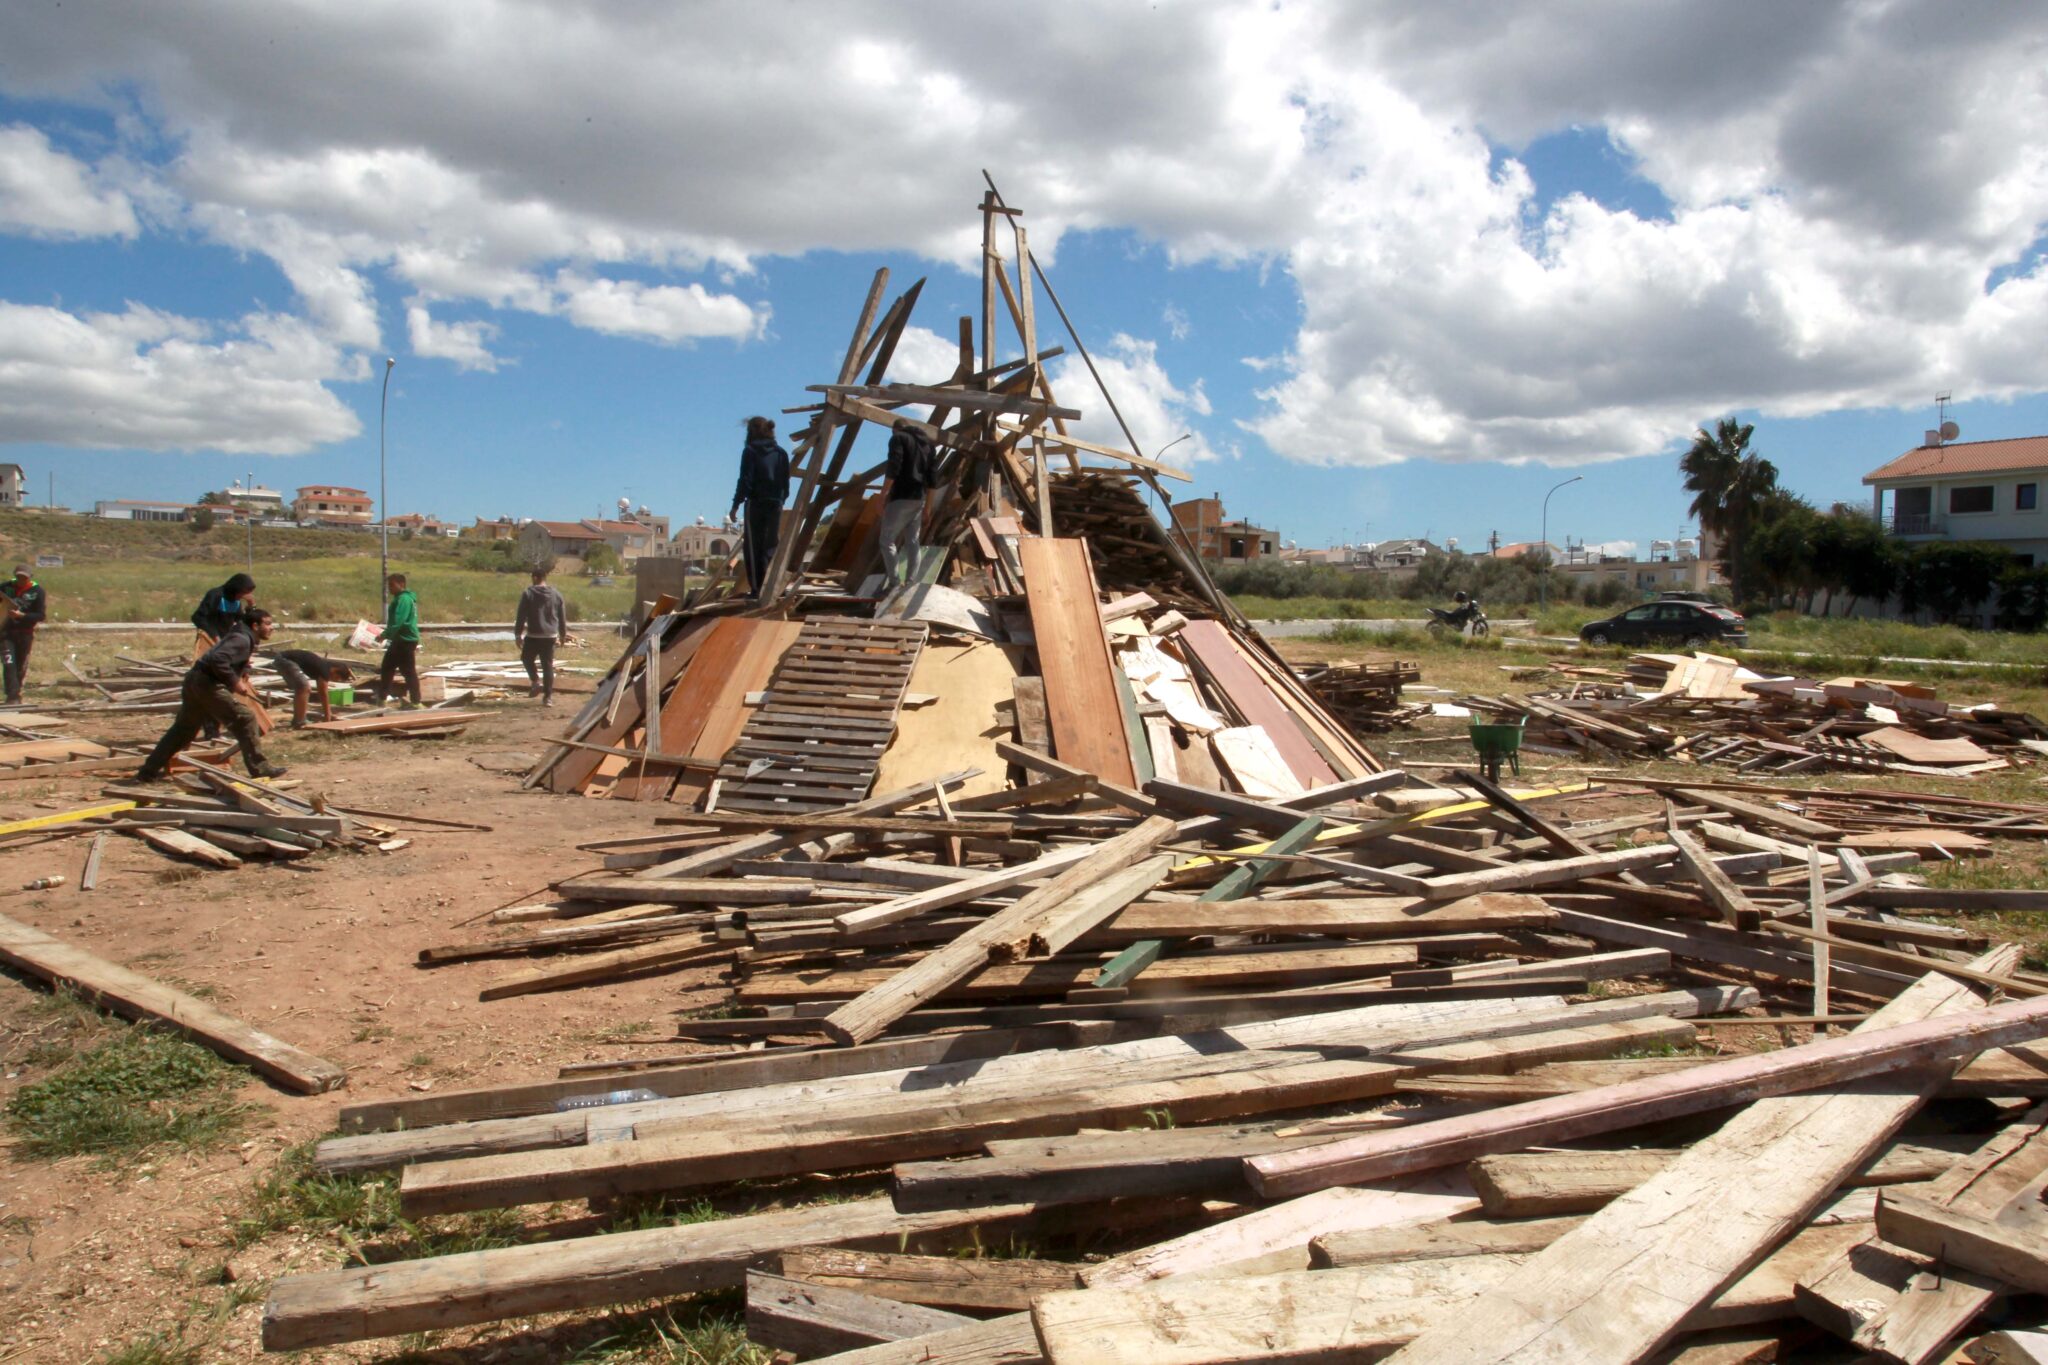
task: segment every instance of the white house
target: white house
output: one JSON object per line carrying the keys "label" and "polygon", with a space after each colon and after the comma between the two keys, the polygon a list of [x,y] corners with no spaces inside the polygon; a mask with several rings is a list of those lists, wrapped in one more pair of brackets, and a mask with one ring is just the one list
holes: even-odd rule
{"label": "white house", "polygon": [[1907,541],[1983,541],[2003,546],[2025,565],[2048,562],[2048,514],[2043,513],[2043,488],[2048,485],[2048,435],[1997,440],[1924,445],[1906,453],[1866,475],[1862,482],[1873,489],[1873,514],[1890,533]]}

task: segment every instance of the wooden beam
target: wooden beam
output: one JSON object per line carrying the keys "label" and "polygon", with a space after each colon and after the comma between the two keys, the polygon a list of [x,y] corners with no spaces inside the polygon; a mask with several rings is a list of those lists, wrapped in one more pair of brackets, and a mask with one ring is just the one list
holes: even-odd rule
{"label": "wooden beam", "polygon": [[164,985],[12,919],[0,915],[0,962],[51,983],[55,988],[72,990],[127,1019],[160,1023],[287,1088],[309,1095],[342,1087],[348,1078],[343,1068],[253,1028],[189,994]]}
{"label": "wooden beam", "polygon": [[1678,851],[1680,862],[1688,869],[1706,897],[1722,914],[1732,928],[1752,932],[1762,924],[1763,912],[1726,874],[1692,835],[1678,828],[1674,822],[1665,836]]}
{"label": "wooden beam", "polygon": [[807,1359],[886,1341],[896,1341],[975,1324],[978,1320],[960,1314],[876,1296],[848,1288],[818,1285],[750,1269],[745,1278],[747,1340],[757,1346]]}
{"label": "wooden beam", "polygon": [[1249,1159],[1247,1168],[1254,1187],[1269,1199],[1362,1179],[1373,1179],[1472,1159],[1493,1152],[1562,1141],[1801,1090],[1838,1084],[1915,1067],[1925,1067],[2048,1035],[2048,1000],[2030,999],[1957,1015],[1857,1033],[1771,1053],[1733,1057],[1682,1072],[1576,1094],[1511,1105],[1487,1113],[1416,1125],[1397,1134],[1375,1134],[1333,1143],[1314,1151]]}
{"label": "wooden beam", "polygon": [[847,1203],[781,1209],[722,1220],[288,1276],[274,1281],[264,1310],[262,1336],[266,1351],[294,1350],[562,1311],[738,1287],[755,1258],[793,1248],[895,1238],[1030,1214],[1027,1208],[900,1215],[885,1196]]}
{"label": "wooden beam", "polygon": [[1878,1235],[1888,1242],[1948,1264],[1981,1274],[2023,1292],[2048,1293],[2048,1237],[2024,1227],[1997,1223],[1924,1198],[1888,1190],[1879,1196],[1876,1219]]}

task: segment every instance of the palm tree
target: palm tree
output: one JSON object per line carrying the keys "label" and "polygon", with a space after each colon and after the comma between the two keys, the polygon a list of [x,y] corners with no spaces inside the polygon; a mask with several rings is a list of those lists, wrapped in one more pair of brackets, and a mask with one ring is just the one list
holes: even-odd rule
{"label": "palm tree", "polygon": [[1720,564],[1729,577],[1733,595],[1738,603],[1745,601],[1741,574],[1743,543],[1760,510],[1777,487],[1777,470],[1771,462],[1746,449],[1755,427],[1724,417],[1710,436],[1704,428],[1696,430],[1693,444],[1679,461],[1685,489],[1694,494],[1689,513],[1699,521],[1703,531],[1720,542]]}

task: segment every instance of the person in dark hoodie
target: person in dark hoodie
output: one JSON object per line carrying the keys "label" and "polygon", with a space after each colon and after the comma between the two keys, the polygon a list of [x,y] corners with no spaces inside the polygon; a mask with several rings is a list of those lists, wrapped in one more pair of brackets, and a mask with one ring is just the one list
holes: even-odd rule
{"label": "person in dark hoodie", "polygon": [[6,704],[20,704],[29,657],[32,651],[37,627],[47,618],[47,595],[26,565],[14,567],[13,578],[0,586],[0,615],[4,615],[4,626],[0,626],[0,671],[4,671],[4,690]]}
{"label": "person in dark hoodie", "polygon": [[236,573],[225,582],[205,594],[191,618],[193,626],[212,643],[219,641],[231,625],[242,622],[256,590],[255,580],[247,573]]}
{"label": "person in dark hoodie", "polygon": [[249,681],[250,660],[257,644],[270,638],[272,627],[270,614],[259,608],[247,608],[244,622],[229,626],[220,640],[193,665],[183,679],[179,708],[168,730],[142,765],[136,780],[150,783],[164,778],[171,760],[197,736],[204,721],[211,720],[227,728],[237,739],[250,775],[258,778],[281,776],[287,769],[269,762],[260,750],[260,727],[255,713],[241,698],[254,695]]}
{"label": "person in dark hoodie", "polygon": [[751,594],[758,601],[779,537],[781,516],[789,485],[790,455],[776,441],[773,420],[756,415],[746,420],[747,439],[742,452],[739,476],[729,519],[738,515],[743,504],[746,511],[744,532],[745,556]]}

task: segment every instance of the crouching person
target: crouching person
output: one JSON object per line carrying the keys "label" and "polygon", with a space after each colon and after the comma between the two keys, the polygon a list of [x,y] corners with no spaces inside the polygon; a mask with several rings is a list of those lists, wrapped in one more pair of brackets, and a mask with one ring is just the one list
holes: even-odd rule
{"label": "crouching person", "polygon": [[138,781],[154,781],[164,778],[171,759],[188,746],[209,718],[225,727],[236,738],[251,776],[275,778],[287,770],[266,760],[260,750],[260,728],[254,711],[240,698],[254,695],[249,680],[250,660],[257,644],[269,638],[273,629],[271,614],[260,608],[248,609],[244,622],[228,629],[224,636],[194,664],[184,677],[179,708],[170,726],[138,772]]}
{"label": "crouching person", "polygon": [[352,671],[346,663],[326,658],[308,650],[282,649],[268,651],[281,680],[293,695],[293,729],[303,729],[308,723],[309,701],[317,689],[323,721],[332,721],[333,715],[330,685],[352,681]]}

